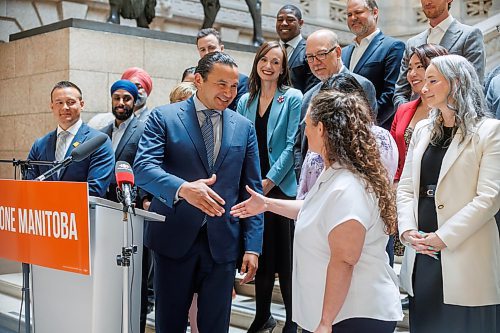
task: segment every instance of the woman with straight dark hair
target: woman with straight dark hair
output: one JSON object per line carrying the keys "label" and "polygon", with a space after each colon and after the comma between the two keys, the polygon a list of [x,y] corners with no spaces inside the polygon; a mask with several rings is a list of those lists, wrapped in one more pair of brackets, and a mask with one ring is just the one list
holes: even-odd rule
{"label": "woman with straight dark hair", "polygon": [[[249,79],[249,92],[242,96],[238,103],[237,111],[253,122],[255,126],[259,150],[263,190],[265,195],[276,198],[285,199],[294,199],[297,189],[293,166],[293,146],[300,119],[302,94],[299,90],[289,87],[289,74],[286,54],[279,42],[265,42],[257,52]],[[264,226],[263,247],[255,280],[256,304],[256,314],[253,322],[248,332],[272,331],[276,325],[276,320],[271,316],[270,307],[276,272],[279,277],[280,287],[286,311],[286,322],[282,332],[296,332],[296,326],[291,319],[291,289],[292,249],[294,226],[294,221],[272,213],[265,213],[264,218]]]}

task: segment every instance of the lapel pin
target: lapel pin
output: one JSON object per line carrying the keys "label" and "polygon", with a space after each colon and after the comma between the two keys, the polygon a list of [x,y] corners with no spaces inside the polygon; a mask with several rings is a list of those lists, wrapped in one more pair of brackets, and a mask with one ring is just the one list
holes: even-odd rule
{"label": "lapel pin", "polygon": [[281,95],[277,98],[277,100],[279,103],[283,103],[285,98],[283,97],[285,96]]}
{"label": "lapel pin", "polygon": [[74,142],[73,145],[74,148],[78,147],[80,144],[80,142]]}

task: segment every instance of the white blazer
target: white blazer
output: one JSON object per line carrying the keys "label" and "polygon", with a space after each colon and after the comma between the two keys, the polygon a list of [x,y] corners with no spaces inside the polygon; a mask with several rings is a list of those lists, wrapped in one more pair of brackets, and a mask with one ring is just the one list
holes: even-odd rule
{"label": "white blazer", "polygon": [[[443,159],[436,190],[435,197],[438,225],[436,233],[447,246],[441,253],[443,281],[444,303],[465,306],[479,306],[500,304],[500,249],[499,232],[494,217],[500,206],[500,120],[488,119],[478,123],[460,144],[461,130],[457,131]],[[397,205],[400,235],[409,230],[418,230],[418,204],[421,163],[422,157],[430,141],[431,121],[427,119],[418,123],[412,137],[397,193]],[[400,285],[413,297],[412,277],[416,251],[407,245],[400,274]]]}

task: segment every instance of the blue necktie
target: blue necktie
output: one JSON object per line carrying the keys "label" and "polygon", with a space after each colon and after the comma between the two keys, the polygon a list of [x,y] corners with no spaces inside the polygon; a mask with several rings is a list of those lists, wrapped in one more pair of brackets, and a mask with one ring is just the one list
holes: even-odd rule
{"label": "blue necktie", "polygon": [[213,167],[214,161],[214,150],[215,146],[214,133],[213,125],[210,117],[218,112],[216,111],[208,109],[202,111],[205,116],[205,120],[201,126],[201,130],[205,145],[207,153],[208,164],[211,172]]}

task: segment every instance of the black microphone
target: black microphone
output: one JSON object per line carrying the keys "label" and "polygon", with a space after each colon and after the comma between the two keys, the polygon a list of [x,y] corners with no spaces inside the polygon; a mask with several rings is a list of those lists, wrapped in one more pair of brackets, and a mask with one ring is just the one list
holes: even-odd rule
{"label": "black microphone", "polygon": [[117,185],[117,189],[120,189],[123,193],[118,195],[119,200],[124,204],[124,210],[132,205],[132,188],[134,185],[134,176],[132,168],[128,162],[122,161],[117,161],[115,168],[115,174]]}
{"label": "black microphone", "polygon": [[108,136],[102,134],[83,143],[72,150],[71,154],[62,161],[57,165],[35,179],[35,180],[42,181],[46,179],[63,167],[65,167],[74,161],[79,162],[87,158],[101,146],[106,142]]}

